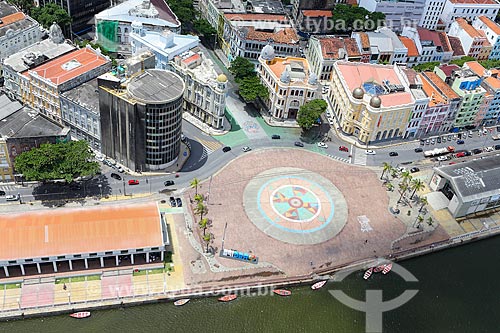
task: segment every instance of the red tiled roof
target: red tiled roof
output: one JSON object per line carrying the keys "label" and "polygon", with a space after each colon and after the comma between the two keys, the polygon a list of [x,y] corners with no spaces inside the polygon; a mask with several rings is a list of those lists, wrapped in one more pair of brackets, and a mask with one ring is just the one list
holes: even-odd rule
{"label": "red tiled roof", "polygon": [[448,36],[448,39],[450,43],[451,47],[451,48],[453,51],[453,56],[465,56],[465,52],[464,51],[460,40],[458,37]]}
{"label": "red tiled roof", "polygon": [[333,16],[332,11],[326,10],[302,10],[302,15],[305,17],[331,17]]}
{"label": "red tiled roof", "polygon": [[[109,61],[101,55],[99,55],[94,51],[88,48],[83,48],[74,51],[34,68],[29,72],[35,72],[40,76],[51,80],[54,84],[59,85],[89,71],[105,64]],[[70,62],[73,62],[80,65],[70,69],[64,69],[62,66]]]}
{"label": "red tiled roof", "polygon": [[433,41],[434,45],[436,46],[440,46],[442,47],[441,41],[437,32],[436,31],[432,31],[424,28],[418,27],[417,30],[419,37],[421,41]]}
{"label": "red tiled roof", "polygon": [[443,96],[429,81],[424,75],[421,75],[422,81],[422,88],[426,95],[430,98],[429,103],[428,103],[430,107],[432,107],[438,104],[446,104],[446,100]]}
{"label": "red tiled roof", "polygon": [[158,10],[158,16],[159,18],[167,21],[176,25],[180,25],[181,24],[177,17],[173,12],[168,5],[165,0],[150,0],[152,5]]}
{"label": "red tiled roof", "polygon": [[496,5],[499,3],[494,0],[448,0],[452,3],[457,4],[487,4]]}
{"label": "red tiled roof", "polygon": [[182,60],[182,62],[186,64],[187,65],[191,64],[193,62],[197,61],[200,57],[200,55],[199,54],[195,54],[187,58]]}
{"label": "red tiled roof", "polygon": [[163,245],[160,217],[157,204],[128,205],[113,205],[98,208],[45,210],[0,215],[0,260],[9,260],[35,258],[73,254],[79,254],[153,247],[158,247]]}
{"label": "red tiled roof", "polygon": [[438,32],[438,35],[444,52],[448,52],[453,50],[449,41],[447,34],[444,32]]}
{"label": "red tiled roof", "polygon": [[461,68],[457,65],[453,64],[444,64],[439,66],[439,70],[440,68],[446,76],[449,77],[451,76],[453,71],[460,69]]}
{"label": "red tiled roof", "polygon": [[495,33],[495,34],[500,35],[500,26],[498,25],[493,21],[487,17],[485,16],[479,16],[478,18],[490,29]]}
{"label": "red tiled roof", "polygon": [[0,28],[5,26],[22,20],[25,18],[25,14],[21,12],[17,12],[3,17],[1,17],[1,21]]}
{"label": "red tiled roof", "polygon": [[485,71],[485,69],[479,62],[475,61],[468,61],[470,62],[465,62],[465,64],[464,65],[471,70],[477,75],[480,76],[480,77],[484,75]]}
{"label": "red tiled roof", "polygon": [[358,47],[358,45],[355,39],[354,38],[346,37],[348,38],[344,38],[344,42],[346,51],[348,55],[348,57],[360,57],[361,55],[361,53]]}
{"label": "red tiled roof", "polygon": [[500,89],[500,80],[497,78],[491,77],[489,77],[485,79],[485,82],[494,89]]}
{"label": "red tiled roof", "polygon": [[361,45],[363,49],[369,49],[370,47],[370,43],[369,38],[367,34],[363,32],[359,32],[358,34],[359,34],[361,42]]}
{"label": "red tiled roof", "polygon": [[404,45],[408,50],[408,57],[418,57],[419,55],[418,50],[413,40],[407,37],[401,36],[399,36],[399,38]]}
{"label": "red tiled roof", "polygon": [[456,21],[459,25],[469,36],[473,38],[477,38],[482,37],[475,28],[470,25],[465,19],[461,18],[456,18]]}
{"label": "red tiled roof", "polygon": [[423,72],[424,76],[437,87],[442,94],[448,98],[448,100],[461,98],[460,97],[460,96],[451,89],[438,75],[432,72]]}
{"label": "red tiled roof", "polygon": [[294,44],[298,42],[299,38],[294,29],[292,28],[285,28],[276,32],[272,32],[258,31],[253,27],[248,27],[247,38],[251,40],[266,41],[270,39],[277,43],[286,44]]}

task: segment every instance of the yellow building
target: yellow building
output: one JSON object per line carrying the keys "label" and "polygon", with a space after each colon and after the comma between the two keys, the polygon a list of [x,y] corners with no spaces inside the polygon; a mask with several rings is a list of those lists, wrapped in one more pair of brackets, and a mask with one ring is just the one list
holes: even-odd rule
{"label": "yellow building", "polygon": [[6,141],[4,137],[0,138],[0,181],[10,181],[14,180],[14,176],[13,171],[12,164],[9,157],[8,149]]}
{"label": "yellow building", "polygon": [[399,138],[403,136],[415,102],[402,70],[395,65],[380,65],[338,61],[333,65],[332,78],[330,85],[330,91],[327,97],[327,101],[337,121],[340,128],[345,134],[354,136],[360,142],[365,144],[376,141]]}

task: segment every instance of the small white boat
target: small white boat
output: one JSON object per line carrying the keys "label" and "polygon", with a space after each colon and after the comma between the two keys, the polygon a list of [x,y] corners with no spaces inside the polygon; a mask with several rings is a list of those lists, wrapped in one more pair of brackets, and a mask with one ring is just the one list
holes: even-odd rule
{"label": "small white boat", "polygon": [[325,279],[324,281],[320,281],[312,285],[311,288],[312,290],[316,290],[322,288],[327,282]]}
{"label": "small white boat", "polygon": [[386,274],[390,272],[392,268],[392,263],[388,263],[390,264],[385,265],[384,270],[383,268],[382,274]]}
{"label": "small white boat", "polygon": [[86,318],[90,316],[92,314],[89,312],[78,312],[70,314],[70,317],[78,319]]}
{"label": "small white boat", "polygon": [[385,267],[385,265],[380,265],[376,267],[374,267],[373,272],[375,273],[382,272]]}
{"label": "small white boat", "polygon": [[174,302],[175,307],[176,306],[182,306],[189,302],[191,300],[189,299],[180,299]]}
{"label": "small white boat", "polygon": [[364,274],[363,278],[366,280],[372,275],[373,271],[373,267],[372,267],[368,269]]}

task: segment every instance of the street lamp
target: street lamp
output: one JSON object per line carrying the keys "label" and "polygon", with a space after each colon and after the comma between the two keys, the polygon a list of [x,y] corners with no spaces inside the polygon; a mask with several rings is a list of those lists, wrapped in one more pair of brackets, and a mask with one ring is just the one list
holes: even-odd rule
{"label": "street lamp", "polygon": [[71,305],[71,294],[69,291],[67,295],[68,297],[68,304]]}
{"label": "street lamp", "polygon": [[21,310],[20,298],[17,298],[17,301],[19,310]]}
{"label": "street lamp", "polygon": [[17,194],[19,201],[19,203],[22,204],[22,198],[20,194],[20,193]]}
{"label": "street lamp", "polygon": [[102,200],[102,184],[98,184],[98,185],[100,192],[100,197]]}

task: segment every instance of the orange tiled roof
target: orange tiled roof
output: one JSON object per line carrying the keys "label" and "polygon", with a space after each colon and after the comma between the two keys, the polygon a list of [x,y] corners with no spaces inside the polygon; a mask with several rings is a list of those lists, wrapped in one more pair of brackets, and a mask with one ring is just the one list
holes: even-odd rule
{"label": "orange tiled roof", "polygon": [[500,79],[492,77],[489,77],[485,79],[485,81],[488,85],[494,89],[500,89]]}
{"label": "orange tiled roof", "polygon": [[248,27],[247,39],[262,41],[267,41],[272,38],[276,43],[287,44],[296,44],[299,40],[298,36],[293,28],[285,28],[276,32],[272,32],[258,31],[253,27]]}
{"label": "orange tiled roof", "polygon": [[130,205],[115,205],[96,208],[31,211],[27,213],[10,213],[0,217],[0,260],[9,260],[27,258],[34,258],[73,254],[100,252],[162,246],[163,242],[158,207],[154,204]]}
{"label": "orange tiled roof", "polygon": [[286,16],[285,15],[263,14],[247,14],[241,13],[243,14],[231,13],[228,13],[224,14],[227,19],[231,21],[270,21],[287,22],[288,20]]}
{"label": "orange tiled roof", "polygon": [[345,48],[348,55],[348,57],[360,57],[361,55],[361,53],[358,47],[358,45],[355,39],[354,38],[346,37],[344,40]]}
{"label": "orange tiled roof", "polygon": [[494,0],[448,0],[452,3],[457,4],[489,4],[494,5],[499,4]]}
{"label": "orange tiled roof", "polygon": [[477,75],[481,77],[482,76],[484,75],[485,71],[485,69],[479,62],[475,61],[468,61],[470,62],[465,62],[465,64],[463,64]]}
{"label": "orange tiled roof", "polygon": [[360,37],[361,41],[362,48],[365,49],[367,48],[370,49],[370,43],[369,38],[367,34],[363,32],[359,32]]}
{"label": "orange tiled roof", "polygon": [[191,64],[193,62],[198,60],[201,56],[199,54],[195,54],[187,58],[182,60],[182,62],[186,64],[187,65]]}
{"label": "orange tiled roof", "polygon": [[344,40],[338,37],[330,37],[328,38],[321,38],[320,40],[320,44],[323,58],[326,59],[339,59],[339,49],[343,48],[344,50],[345,48]]}
{"label": "orange tiled roof", "polygon": [[453,50],[450,43],[450,42],[446,33],[444,32],[438,32],[439,39],[444,52],[454,51]]}
{"label": "orange tiled roof", "polygon": [[479,20],[481,20],[488,28],[492,30],[495,34],[500,35],[500,26],[498,25],[493,21],[487,17],[485,16],[479,16]]}
{"label": "orange tiled roof", "polygon": [[[105,64],[109,61],[101,55],[99,55],[94,51],[87,48],[81,48],[83,49],[76,50],[39,66],[31,70],[30,72],[36,72],[38,75],[50,80],[57,85],[61,84],[100,66]],[[63,65],[72,61],[76,63],[77,61],[80,65],[74,68],[67,70],[62,67]]]}
{"label": "orange tiled roof", "polygon": [[477,32],[483,37],[484,37],[483,43],[481,44],[485,47],[487,46],[491,46],[491,45],[487,38],[486,34],[483,30],[477,29]]}
{"label": "orange tiled roof", "polygon": [[25,14],[21,12],[17,12],[3,17],[1,17],[2,24],[0,24],[0,28],[13,23],[24,19],[25,18]]}
{"label": "orange tiled roof", "polygon": [[269,68],[277,78],[281,78],[280,77],[284,70],[285,71],[287,65],[291,64],[293,62],[301,64],[305,74],[309,73],[309,64],[306,58],[293,57],[279,58],[277,57],[272,63],[267,65]]}
{"label": "orange tiled roof", "polygon": [[428,72],[424,72],[424,76],[438,88],[439,90],[448,100],[461,98],[460,97],[460,96],[451,89],[438,75],[433,72],[432,72],[426,71]]}
{"label": "orange tiled roof", "polygon": [[456,18],[456,21],[463,30],[472,38],[477,37],[477,38],[482,37],[480,33],[473,27],[469,24],[468,23],[465,19],[461,18]]}
{"label": "orange tiled roof", "polygon": [[407,37],[401,36],[399,36],[399,38],[404,45],[408,50],[408,57],[418,57],[419,55],[418,50],[413,40]]}
{"label": "orange tiled roof", "polygon": [[453,56],[464,56],[465,54],[460,40],[458,37],[448,36],[448,39],[450,43],[451,47],[451,48],[453,51]]}
{"label": "orange tiled roof", "polygon": [[428,80],[424,75],[421,76],[422,80],[422,88],[425,93],[430,99],[428,105],[431,107],[435,106],[439,104],[447,104],[446,100],[442,95]]}
{"label": "orange tiled roof", "polygon": [[331,17],[333,16],[332,11],[326,10],[302,10],[302,13],[304,17]]}

